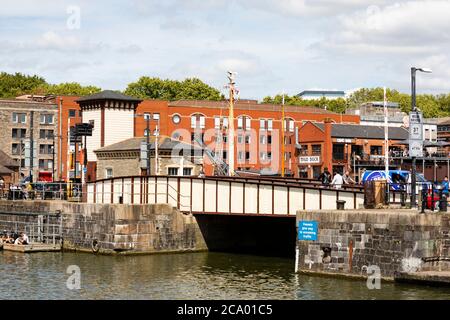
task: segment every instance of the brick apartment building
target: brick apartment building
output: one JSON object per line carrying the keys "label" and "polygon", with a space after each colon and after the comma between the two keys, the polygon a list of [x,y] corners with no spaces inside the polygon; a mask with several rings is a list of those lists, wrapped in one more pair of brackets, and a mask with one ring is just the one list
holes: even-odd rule
{"label": "brick apartment building", "polygon": [[[227,149],[228,101],[206,101],[184,100],[171,102],[156,100],[137,101],[130,97],[106,91],[89,97],[58,97],[57,102],[62,115],[60,135],[62,140],[60,154],[62,164],[60,170],[63,180],[74,175],[71,167],[70,154],[74,149],[67,145],[69,127],[80,121],[86,122],[95,121],[93,137],[88,139],[88,162],[90,163],[87,174],[88,179],[95,180],[95,164],[96,160],[94,150],[122,140],[146,135],[147,117],[149,121],[149,132],[152,136],[158,126],[160,135],[168,136],[187,143],[194,142],[194,134],[201,135],[209,149],[221,155],[226,163],[229,155]],[[235,147],[235,169],[258,170],[266,168],[273,172],[281,173],[281,105],[261,104],[254,100],[240,100],[235,103],[234,111],[236,136]],[[312,107],[285,106],[285,173],[298,176],[298,160],[296,156],[296,130],[308,121],[321,123],[327,118],[336,123],[359,123],[359,116],[340,114]],[[213,175],[213,165],[206,157],[204,169],[207,175]],[[82,158],[80,154],[77,158],[77,163],[81,163]],[[90,143],[91,139],[96,139],[96,143]],[[79,166],[76,172],[81,172]]]}
{"label": "brick apartment building", "polygon": [[0,121],[2,125],[0,128],[0,149],[17,162],[19,166],[19,171],[26,176],[30,174],[29,164],[26,155],[29,151],[29,144],[30,138],[32,138],[35,151],[35,156],[33,162],[33,180],[51,180],[54,169],[58,162],[56,155],[56,148],[58,148],[58,141],[55,137],[58,130],[58,109],[54,101],[45,101],[45,99],[37,99],[31,98],[28,100],[0,100]]}
{"label": "brick apartment building", "polygon": [[[307,122],[299,131],[299,139],[300,147],[298,152],[299,170],[299,176],[306,178],[316,179],[326,166],[330,171],[335,171],[343,173],[346,169],[353,173],[355,177],[360,177],[362,168],[373,169],[380,169],[384,162],[384,128],[379,126],[370,126],[333,123],[330,118],[323,123],[317,123]],[[389,150],[401,152],[403,148],[401,144],[404,140],[408,139],[408,132],[405,128],[391,127],[389,130]]]}

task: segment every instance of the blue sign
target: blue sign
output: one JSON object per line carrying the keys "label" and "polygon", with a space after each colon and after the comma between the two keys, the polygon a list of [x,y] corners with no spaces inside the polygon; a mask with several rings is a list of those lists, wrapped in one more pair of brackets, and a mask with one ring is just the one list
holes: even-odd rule
{"label": "blue sign", "polygon": [[298,230],[298,240],[303,241],[317,241],[318,235],[318,222],[316,221],[299,221]]}

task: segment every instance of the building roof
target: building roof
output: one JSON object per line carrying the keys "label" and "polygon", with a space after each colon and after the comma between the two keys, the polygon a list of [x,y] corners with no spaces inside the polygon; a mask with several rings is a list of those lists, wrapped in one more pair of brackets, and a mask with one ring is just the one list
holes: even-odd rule
{"label": "building roof", "polygon": [[7,174],[11,174],[13,171],[0,164],[0,175]]}
{"label": "building roof", "polygon": [[[141,147],[141,143],[146,141],[146,137],[136,137],[127,139],[114,144],[109,145],[93,151],[96,153],[101,152],[133,151],[139,151]],[[201,150],[201,148],[192,145],[184,142],[173,139],[167,136],[159,136],[158,143],[158,150],[171,150],[177,147],[180,148],[192,148]],[[149,137],[150,143],[150,150],[153,150],[155,146],[155,136]]]}
{"label": "building roof", "polygon": [[[362,125],[340,124],[332,124],[332,137],[339,138],[354,138],[377,139],[384,140],[384,126],[366,126]],[[396,140],[405,140],[409,138],[409,133],[407,129],[400,127],[389,127],[389,139]],[[315,125],[324,131],[324,123],[315,123]]]}
{"label": "building roof", "polygon": [[[220,108],[227,110],[229,107],[229,102],[225,100],[221,101],[195,100],[180,100],[169,102],[168,107],[188,107],[211,108],[215,109]],[[282,104],[271,104],[259,103],[254,100],[239,100],[235,102],[234,107],[235,110],[262,111],[268,111],[281,112]],[[336,114],[330,111],[316,107],[306,106],[299,106],[285,105],[285,111],[288,112],[309,113],[322,114]]]}
{"label": "building roof", "polygon": [[437,121],[438,125],[450,125],[450,117],[446,117],[442,118],[438,118]]}
{"label": "building roof", "polygon": [[81,102],[95,100],[117,100],[122,101],[137,102],[141,102],[142,100],[131,97],[115,91],[109,90],[105,90],[88,96],[85,96],[76,100],[76,102]]}
{"label": "building roof", "polygon": [[18,168],[19,167],[19,163],[13,159],[4,152],[0,150],[0,165],[6,167],[14,168]]}
{"label": "building roof", "polygon": [[345,91],[339,90],[305,90],[301,92],[296,96],[311,95],[315,95],[313,94],[320,95],[341,95],[345,95]]}

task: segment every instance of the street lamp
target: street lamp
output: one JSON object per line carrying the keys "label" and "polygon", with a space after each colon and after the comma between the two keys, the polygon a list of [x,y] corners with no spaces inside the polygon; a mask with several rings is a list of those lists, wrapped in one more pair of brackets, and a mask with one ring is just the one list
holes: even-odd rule
{"label": "street lamp", "polygon": [[[411,88],[412,92],[411,96],[412,100],[412,111],[410,112],[417,112],[416,99],[416,72],[419,71],[425,73],[432,73],[432,70],[427,68],[421,68],[411,67]],[[412,208],[416,206],[416,157],[413,156],[412,159],[411,182],[411,206]]]}

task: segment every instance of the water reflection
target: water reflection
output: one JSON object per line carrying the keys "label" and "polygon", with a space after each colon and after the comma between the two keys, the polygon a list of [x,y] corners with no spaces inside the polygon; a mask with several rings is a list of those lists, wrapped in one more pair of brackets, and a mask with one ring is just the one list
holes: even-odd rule
{"label": "water reflection", "polygon": [[[23,254],[11,252],[0,252],[0,270],[4,289],[0,293],[0,299],[182,299],[372,299],[450,299],[450,289],[422,287],[384,283],[381,290],[368,290],[364,281],[359,281],[297,275],[293,274],[293,259],[273,258],[231,254],[209,253],[178,254],[143,256],[100,256],[78,253],[49,253]],[[66,271],[69,265],[78,265],[82,271],[81,290],[70,291],[65,285],[69,276]]]}

